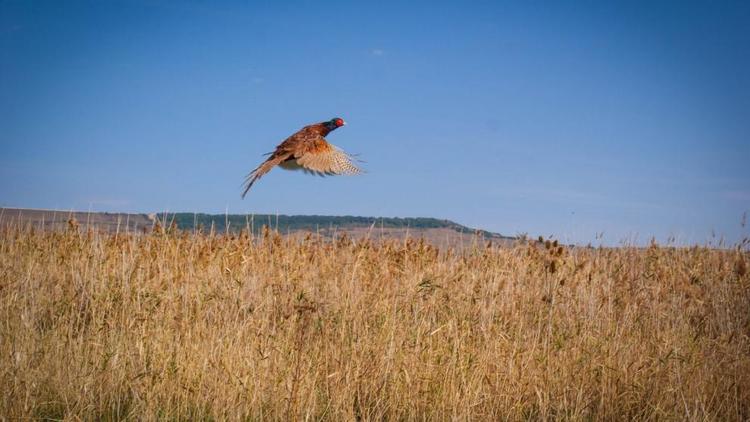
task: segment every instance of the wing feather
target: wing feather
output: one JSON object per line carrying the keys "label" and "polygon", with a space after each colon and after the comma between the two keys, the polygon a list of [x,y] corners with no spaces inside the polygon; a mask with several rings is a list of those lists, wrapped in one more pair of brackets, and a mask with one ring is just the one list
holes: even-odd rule
{"label": "wing feather", "polygon": [[355,159],[344,151],[332,145],[327,150],[313,150],[305,152],[303,155],[297,158],[297,163],[304,168],[313,172],[320,173],[324,175],[354,175],[361,174],[363,171],[354,163]]}

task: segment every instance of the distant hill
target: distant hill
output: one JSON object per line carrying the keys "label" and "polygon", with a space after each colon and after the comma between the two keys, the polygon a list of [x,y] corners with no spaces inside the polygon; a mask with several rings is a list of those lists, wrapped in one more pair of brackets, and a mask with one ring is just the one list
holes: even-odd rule
{"label": "distant hill", "polygon": [[479,233],[486,237],[506,237],[488,231],[472,229],[449,220],[419,217],[413,218],[344,216],[300,215],[271,215],[267,214],[245,215],[232,214],[228,215],[179,213],[167,215],[167,222],[174,221],[180,229],[193,229],[197,227],[209,228],[213,226],[215,231],[225,231],[228,225],[230,231],[251,228],[254,232],[265,226],[275,229],[282,233],[300,231],[325,231],[347,229],[411,229],[415,230],[426,229],[448,229],[461,233]]}
{"label": "distant hill", "polygon": [[265,226],[285,234],[304,232],[318,233],[327,237],[345,233],[353,237],[372,236],[389,238],[422,237],[437,243],[464,243],[477,235],[487,240],[509,242],[516,239],[495,233],[470,228],[449,220],[419,217],[414,218],[307,215],[231,214],[227,215],[194,213],[131,214],[123,213],[89,212],[8,208],[0,208],[0,224],[30,225],[44,230],[58,230],[67,227],[69,219],[74,218],[81,227],[89,227],[111,232],[120,231],[136,231],[149,230],[158,222],[163,226],[175,225],[182,230],[200,230],[218,233],[228,232],[237,232],[243,229],[249,229],[257,233]]}
{"label": "distant hill", "polygon": [[29,209],[15,208],[0,208],[0,225],[31,226],[36,229],[51,230],[67,229],[69,220],[74,219],[80,227],[93,228],[110,232],[123,231],[140,231],[144,229],[150,229],[155,221],[146,214],[139,214],[96,212],[86,212],[66,210]]}

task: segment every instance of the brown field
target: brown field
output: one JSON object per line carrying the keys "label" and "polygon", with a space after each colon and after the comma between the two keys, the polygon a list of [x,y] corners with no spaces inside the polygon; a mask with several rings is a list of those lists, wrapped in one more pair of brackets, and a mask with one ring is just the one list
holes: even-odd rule
{"label": "brown field", "polygon": [[507,248],[477,242],[469,248],[439,250],[422,241],[381,241],[287,237],[267,232],[258,237],[180,233],[125,234],[95,233],[71,226],[68,231],[47,231],[4,227],[0,238],[0,418],[104,419],[398,420],[609,419],[746,420],[750,417],[750,265],[746,242],[732,250],[669,247],[590,249],[521,242]]}

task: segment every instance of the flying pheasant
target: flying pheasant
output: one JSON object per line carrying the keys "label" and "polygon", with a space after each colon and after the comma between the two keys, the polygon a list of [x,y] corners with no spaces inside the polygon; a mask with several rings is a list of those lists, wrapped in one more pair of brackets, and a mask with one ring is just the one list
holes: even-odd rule
{"label": "flying pheasant", "polygon": [[322,175],[353,175],[362,173],[362,170],[353,163],[354,159],[345,152],[326,141],[325,136],[336,129],[346,124],[342,118],[334,118],[328,121],[306,126],[280,143],[270,155],[268,159],[247,175],[244,184],[243,198],[255,182],[277,165],[286,170],[302,170],[308,173]]}

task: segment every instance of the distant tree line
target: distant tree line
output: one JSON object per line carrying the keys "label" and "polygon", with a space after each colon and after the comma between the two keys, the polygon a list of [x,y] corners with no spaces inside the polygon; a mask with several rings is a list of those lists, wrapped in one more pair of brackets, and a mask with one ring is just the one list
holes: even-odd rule
{"label": "distant tree line", "polygon": [[[400,218],[396,217],[388,218],[362,217],[358,216],[282,215],[257,214],[249,215],[231,214],[227,215],[194,213],[177,213],[165,215],[159,215],[159,219],[166,224],[176,224],[180,229],[191,230],[199,228],[221,232],[230,231],[235,232],[246,228],[256,232],[264,226],[277,230],[282,233],[301,230],[316,231],[324,231],[337,228],[355,228],[363,227],[413,229],[446,228],[468,233],[476,231],[451,221],[432,218]],[[486,235],[494,235],[487,232],[481,231]]]}

